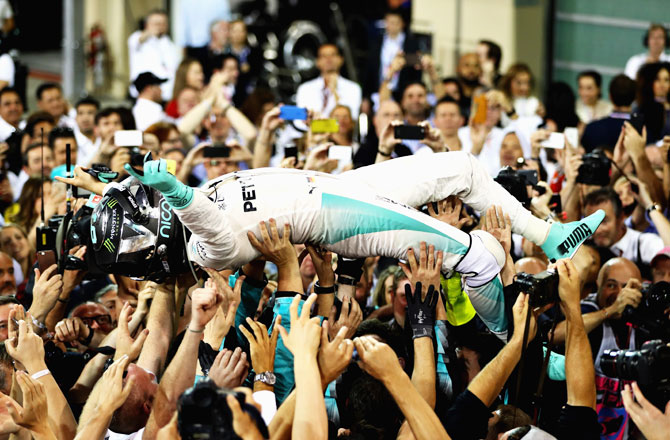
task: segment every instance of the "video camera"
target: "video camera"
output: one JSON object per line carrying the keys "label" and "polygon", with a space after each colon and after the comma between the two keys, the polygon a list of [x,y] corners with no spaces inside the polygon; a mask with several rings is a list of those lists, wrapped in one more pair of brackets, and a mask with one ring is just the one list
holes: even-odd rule
{"label": "video camera", "polygon": [[637,382],[646,398],[663,412],[666,404],[670,398],[670,347],[660,340],[651,340],[643,344],[640,350],[605,350],[599,364],[600,368],[604,374],[610,377]]}
{"label": "video camera", "polygon": [[242,410],[250,416],[263,438],[268,438],[269,434],[265,423],[256,407],[246,403],[244,393],[238,392],[225,388],[219,388],[210,378],[198,382],[191,388],[185,391],[180,397],[178,403],[178,425],[181,438],[185,440],[196,439],[239,439],[233,429],[233,418],[226,399],[228,395],[233,395],[238,401]]}
{"label": "video camera", "polygon": [[609,185],[611,174],[611,161],[601,149],[594,149],[592,152],[582,155],[582,161],[583,161],[578,170],[577,182],[590,185],[605,186]]}
{"label": "video camera", "polygon": [[648,286],[642,290],[643,298],[637,309],[627,305],[622,314],[622,319],[626,322],[631,324],[640,330],[650,339],[660,339],[666,341],[670,341],[670,320],[665,312],[670,306],[670,283],[662,281]]}
{"label": "video camera", "polygon": [[537,171],[533,170],[516,170],[511,167],[507,166],[501,169],[494,180],[499,184],[522,204],[525,208],[529,209],[531,200],[528,191],[527,186],[531,186],[535,189],[538,183]]}
{"label": "video camera", "polygon": [[548,270],[534,275],[522,272],[517,274],[513,284],[515,291],[519,293],[523,292],[529,295],[529,305],[534,308],[543,306],[551,303],[560,301],[558,290],[558,286],[559,278],[558,273],[552,270]]}

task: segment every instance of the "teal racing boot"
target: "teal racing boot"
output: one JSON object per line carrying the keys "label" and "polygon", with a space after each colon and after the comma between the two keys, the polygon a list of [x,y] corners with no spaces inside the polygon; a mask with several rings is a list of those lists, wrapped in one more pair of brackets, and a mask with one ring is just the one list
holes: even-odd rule
{"label": "teal racing boot", "polygon": [[556,222],[552,224],[547,238],[545,243],[540,246],[551,262],[555,263],[558,259],[571,258],[586,239],[590,237],[596,230],[605,217],[605,211],[599,210],[582,220],[563,224]]}

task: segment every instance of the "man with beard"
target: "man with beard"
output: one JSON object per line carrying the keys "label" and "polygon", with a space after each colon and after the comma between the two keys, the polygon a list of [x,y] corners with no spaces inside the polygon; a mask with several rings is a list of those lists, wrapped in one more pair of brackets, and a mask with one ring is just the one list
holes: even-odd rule
{"label": "man with beard", "polygon": [[[616,192],[610,188],[606,187],[593,191],[586,196],[584,202],[585,210],[584,214],[588,215],[602,208],[605,213],[605,218],[593,235],[593,241],[601,250],[601,260],[605,262],[612,257],[622,257],[634,262],[641,267],[648,266],[653,258],[664,246],[664,242],[659,235],[652,233],[643,233],[627,227],[625,223],[626,216],[623,210],[622,202]],[[654,203],[646,208],[647,214],[656,215],[654,211],[658,211],[661,217],[660,207]]]}
{"label": "man with beard", "polygon": [[457,76],[462,87],[463,93],[461,98],[462,108],[467,121],[469,118],[470,110],[472,99],[478,89],[483,87],[479,80],[482,72],[479,57],[476,53],[466,53],[461,56],[457,68]]}

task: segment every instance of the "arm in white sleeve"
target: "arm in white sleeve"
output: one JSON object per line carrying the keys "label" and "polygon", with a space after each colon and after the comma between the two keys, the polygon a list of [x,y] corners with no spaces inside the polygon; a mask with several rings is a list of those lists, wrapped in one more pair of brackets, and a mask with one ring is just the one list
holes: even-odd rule
{"label": "arm in white sleeve", "polygon": [[253,397],[255,401],[261,405],[261,415],[266,425],[270,426],[270,423],[277,411],[276,397],[273,391],[266,390],[262,390],[253,393]]}

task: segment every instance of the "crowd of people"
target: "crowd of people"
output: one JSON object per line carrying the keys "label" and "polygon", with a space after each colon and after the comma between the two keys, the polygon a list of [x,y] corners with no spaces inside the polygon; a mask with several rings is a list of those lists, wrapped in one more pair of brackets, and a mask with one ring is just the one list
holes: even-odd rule
{"label": "crowd of people", "polygon": [[[515,61],[502,71],[503,51],[494,41],[481,40],[474,51],[461,54],[455,73],[441,74],[430,54],[421,53],[403,10],[388,10],[377,42],[373,40],[360,85],[341,75],[343,56],[336,43],[321,44],[316,59],[317,77],[297,85],[294,101],[281,103],[261,77],[263,58],[243,19],[232,20],[226,1],[211,10],[190,10],[179,48],[168,34],[168,14],[153,10],[128,40],[131,106],[103,107],[93,95],[68,103],[59,83],[43,82],[36,91],[38,109],[27,114],[11,75],[0,75],[0,207],[3,212],[0,247],[0,437],[23,439],[333,438],[352,439],[533,439],[665,439],[670,431],[670,408],[664,383],[670,375],[656,357],[664,348],[648,348],[635,366],[614,368],[616,350],[638,350],[650,339],[670,343],[670,63],[668,31],[661,25],[651,24],[644,38],[646,52],[633,56],[603,94],[603,78],[594,70],[576,75],[577,94],[566,82],[549,83],[542,99],[535,88],[535,76],[527,64]],[[495,238],[499,265],[483,291],[474,281],[482,274],[458,270],[471,246],[423,239],[391,255],[329,252],[346,227],[370,241],[377,216],[359,220],[342,205],[321,242],[310,242],[295,226],[270,217],[248,229],[239,218],[224,219],[240,229],[245,255],[222,242],[220,261],[241,263],[212,268],[196,240],[185,251],[198,264],[181,274],[142,279],[153,253],[127,271],[102,274],[84,267],[48,261],[38,228],[99,198],[71,198],[67,182],[103,195],[132,178],[158,190],[195,236],[204,235],[184,220],[201,218],[220,240],[229,239],[195,200],[192,188],[212,188],[232,173],[242,180],[261,167],[268,185],[277,185],[272,203],[307,211],[282,192],[283,169],[299,169],[318,179],[330,173],[348,184],[339,190],[356,192],[361,169],[372,169],[382,203],[416,205],[435,198],[430,185],[384,192],[383,187],[409,185],[402,172],[423,173],[421,166],[402,168],[411,155],[445,170],[449,196],[406,214],[436,228]],[[508,201],[484,190],[492,177],[543,225],[569,224],[604,211],[604,219],[574,244],[591,236],[577,251],[556,260],[539,239],[520,232]],[[220,212],[238,201],[245,212],[257,210],[257,182],[241,183],[241,195],[209,197]],[[104,251],[103,237],[67,250],[74,261]],[[174,182],[151,180],[161,164],[170,164]],[[141,240],[124,228],[126,253]],[[289,103],[305,110],[303,117],[288,116]],[[543,274],[558,274],[557,284],[542,284]],[[409,233],[401,228],[391,228],[384,239]],[[74,233],[97,234],[95,227]],[[128,143],[131,130],[140,138]]]}

